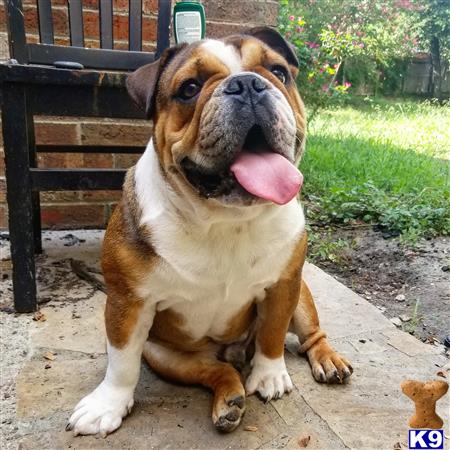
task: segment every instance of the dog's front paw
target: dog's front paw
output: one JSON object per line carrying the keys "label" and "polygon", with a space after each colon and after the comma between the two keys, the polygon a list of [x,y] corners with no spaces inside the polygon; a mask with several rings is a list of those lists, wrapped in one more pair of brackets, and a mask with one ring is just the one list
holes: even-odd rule
{"label": "dog's front paw", "polygon": [[268,358],[257,352],[252,361],[252,371],[246,381],[246,391],[248,395],[257,392],[265,402],[275,399],[281,398],[285,393],[289,393],[293,388],[291,378],[287,372],[284,357],[273,359]]}
{"label": "dog's front paw", "polygon": [[307,352],[307,353],[313,376],[316,381],[324,383],[342,383],[353,374],[353,369],[350,362],[333,350],[325,338],[322,338],[313,345]]}
{"label": "dog's front paw", "polygon": [[105,437],[120,427],[123,418],[130,412],[134,402],[133,397],[133,391],[128,388],[120,388],[108,385],[104,380],[94,391],[82,399],[77,405],[66,427],[66,430],[73,430],[75,435],[87,435],[100,433],[101,436]]}

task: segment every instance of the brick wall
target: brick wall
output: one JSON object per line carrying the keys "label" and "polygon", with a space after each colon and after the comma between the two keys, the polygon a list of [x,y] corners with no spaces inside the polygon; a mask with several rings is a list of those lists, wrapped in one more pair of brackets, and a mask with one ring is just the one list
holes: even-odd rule
{"label": "brick wall", "polygon": [[[75,145],[79,144],[102,145],[112,142],[116,145],[146,145],[151,134],[151,123],[143,121],[83,119],[63,117],[35,117],[36,139],[37,144],[60,144]],[[112,211],[120,196],[120,191],[66,191],[41,193],[42,224],[46,228],[60,228],[105,227]],[[221,37],[254,25],[276,25],[278,2],[274,0],[203,0],[207,18],[207,37]],[[89,167],[98,168],[128,168],[135,163],[137,156],[112,154],[53,154],[40,153],[38,159],[38,167],[61,168]],[[113,0],[114,8],[114,30],[115,48],[122,49],[127,47],[128,31],[127,12],[128,0]],[[84,26],[86,47],[98,47],[98,0],[83,0],[84,10]],[[155,47],[156,29],[157,0],[143,0],[143,26],[144,50],[152,51]],[[61,45],[68,45],[67,0],[52,0],[52,4],[55,23],[55,41]],[[37,14],[34,1],[23,0],[28,42],[37,42]],[[7,211],[5,195],[4,158],[0,128],[0,229],[7,229]],[[3,2],[0,2],[0,60],[9,59]]]}

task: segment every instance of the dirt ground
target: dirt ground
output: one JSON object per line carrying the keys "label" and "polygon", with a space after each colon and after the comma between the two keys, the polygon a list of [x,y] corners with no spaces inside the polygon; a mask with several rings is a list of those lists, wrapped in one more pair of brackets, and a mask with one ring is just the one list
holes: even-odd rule
{"label": "dirt ground", "polygon": [[450,239],[446,237],[439,237],[428,240],[423,240],[413,248],[401,244],[397,238],[384,238],[383,234],[366,227],[350,229],[338,228],[327,232],[315,230],[321,235],[326,235],[333,240],[340,239],[347,241],[348,246],[340,250],[334,261],[324,258],[315,258],[314,263],[375,305],[400,328],[414,335],[423,341],[432,343],[437,339],[441,344],[450,333]]}

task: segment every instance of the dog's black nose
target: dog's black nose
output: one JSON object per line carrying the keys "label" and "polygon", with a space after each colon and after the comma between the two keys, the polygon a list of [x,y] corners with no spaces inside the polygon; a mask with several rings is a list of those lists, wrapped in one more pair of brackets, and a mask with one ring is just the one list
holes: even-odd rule
{"label": "dog's black nose", "polygon": [[234,96],[243,100],[245,100],[250,97],[257,97],[261,95],[266,90],[268,86],[266,82],[258,76],[254,74],[247,74],[243,75],[237,75],[232,77],[228,82],[224,89],[224,93],[231,96]]}

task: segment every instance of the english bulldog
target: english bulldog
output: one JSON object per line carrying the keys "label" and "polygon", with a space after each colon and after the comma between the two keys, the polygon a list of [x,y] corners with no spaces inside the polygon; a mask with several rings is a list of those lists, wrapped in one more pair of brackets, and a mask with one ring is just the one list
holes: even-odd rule
{"label": "english bulldog", "polygon": [[[102,264],[108,294],[105,311],[108,363],[105,377],[98,387],[78,403],[66,427],[76,434],[108,434],[117,429],[132,408],[143,356],[153,371],[165,378],[187,384],[201,384],[211,389],[214,395],[211,420],[218,431],[229,432],[238,426],[244,414],[246,395],[257,393],[265,401],[279,399],[294,388],[284,361],[284,341],[289,329],[299,337],[299,352],[307,355],[314,378],[320,382],[341,382],[352,374],[351,364],[331,348],[320,326],[313,298],[301,275],[307,248],[304,215],[297,196],[303,178],[297,168],[305,140],[305,111],[294,81],[298,71],[298,60],[287,42],[275,30],[259,26],[245,33],[218,40],[209,39],[189,45],[180,45],[167,49],[159,60],[140,68],[128,77],[127,86],[130,95],[154,123],[153,137],[136,165],[129,170],[124,183],[122,200],[112,215],[104,238]],[[245,380],[239,369],[246,357],[252,369]]]}

